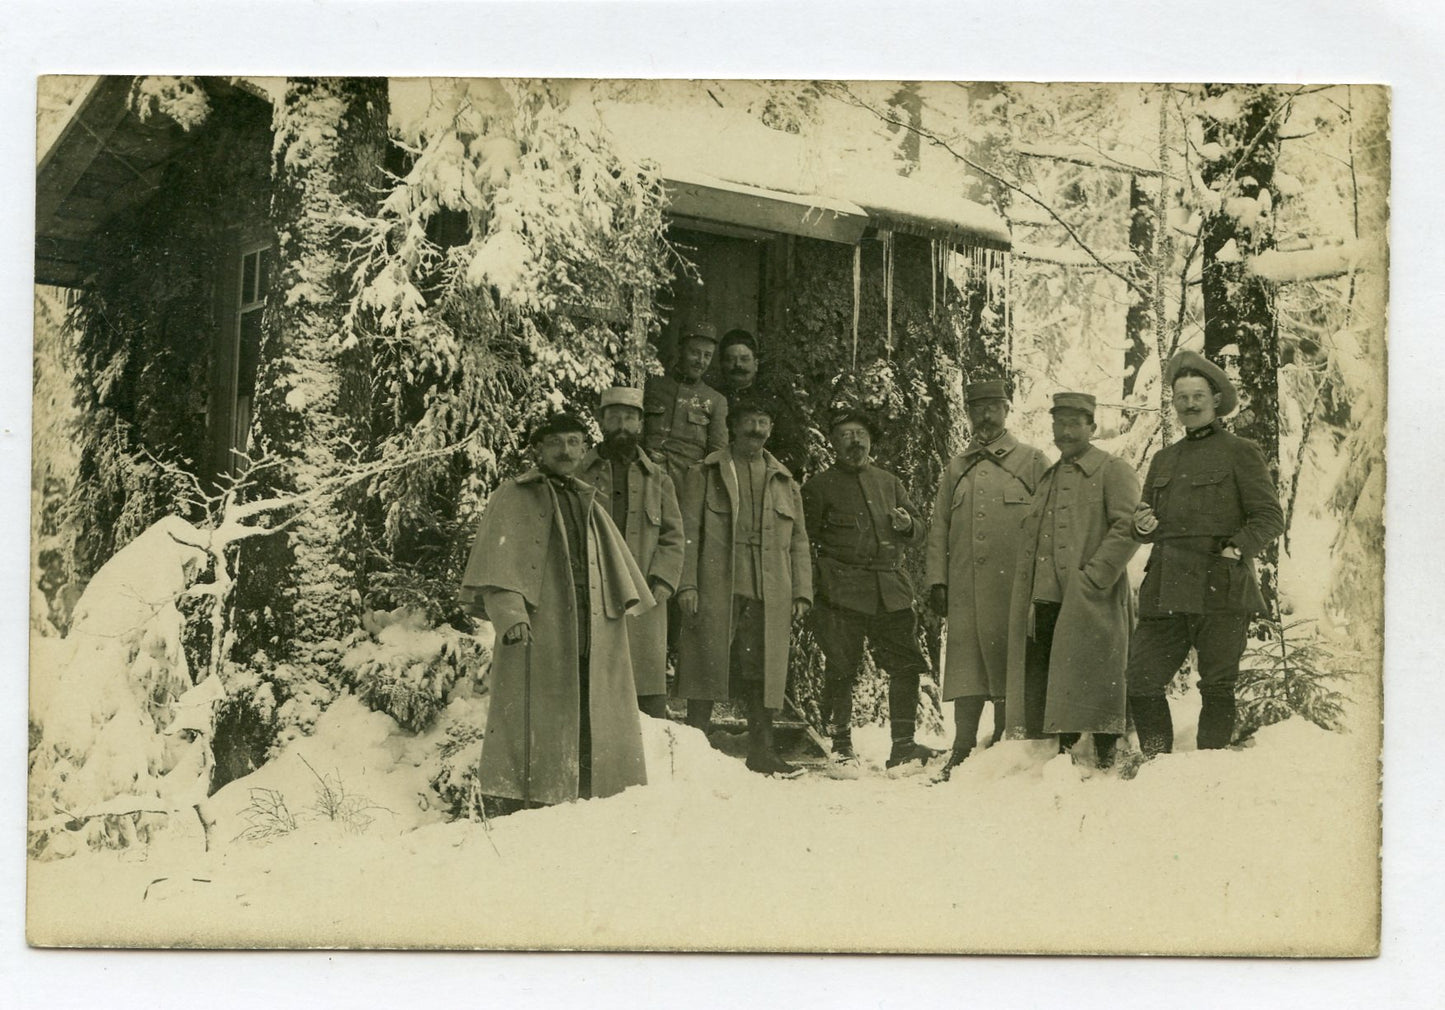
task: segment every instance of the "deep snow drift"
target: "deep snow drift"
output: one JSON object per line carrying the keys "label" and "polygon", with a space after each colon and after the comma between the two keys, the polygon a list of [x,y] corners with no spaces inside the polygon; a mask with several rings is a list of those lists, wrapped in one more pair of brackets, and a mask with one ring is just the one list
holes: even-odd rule
{"label": "deep snow drift", "polygon": [[[30,866],[30,937],[45,943],[309,945],[651,948],[1153,951],[1204,953],[1328,953],[1368,947],[1376,927],[1377,841],[1371,734],[1330,734],[1297,719],[1261,731],[1254,746],[1237,751],[1194,753],[1188,703],[1177,704],[1180,752],[1144,766],[1132,782],[1056,755],[1048,743],[1005,742],[975,755],[945,784],[883,775],[887,738],[881,727],[856,732],[868,774],[856,781],[763,779],[709,746],[697,730],[644,718],[650,783],[616,797],[530,811],[483,823],[446,823],[419,801],[427,790],[421,767],[428,739],[401,733],[390,719],[344,697],[322,716],[315,736],[293,743],[282,757],[211,797],[217,845],[205,852],[199,823],[178,818],[148,849],[95,853]],[[255,796],[282,796],[295,828],[257,836]],[[317,809],[323,781],[352,797],[355,813],[332,821]],[[481,715],[477,698],[455,701],[441,721]]]}

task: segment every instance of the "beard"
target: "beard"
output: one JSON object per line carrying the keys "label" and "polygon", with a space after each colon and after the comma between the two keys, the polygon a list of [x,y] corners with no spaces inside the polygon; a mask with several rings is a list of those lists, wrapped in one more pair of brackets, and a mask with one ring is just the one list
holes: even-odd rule
{"label": "beard", "polygon": [[639,436],[634,432],[623,430],[616,430],[605,434],[602,441],[603,454],[612,459],[629,459],[635,457],[639,444]]}

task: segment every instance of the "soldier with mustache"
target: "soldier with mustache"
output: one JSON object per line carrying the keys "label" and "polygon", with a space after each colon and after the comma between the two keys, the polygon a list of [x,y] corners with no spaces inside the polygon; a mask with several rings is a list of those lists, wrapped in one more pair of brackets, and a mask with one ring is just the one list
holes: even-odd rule
{"label": "soldier with mustache", "polygon": [[836,414],[829,429],[836,462],[802,486],[804,512],[815,560],[813,630],[825,657],[824,713],[833,726],[832,772],[839,777],[856,777],[858,765],[851,736],[853,690],[866,643],[889,681],[888,704],[892,747],[886,768],[903,772],[920,770],[941,752],[917,743],[914,737],[921,676],[929,667],[917,638],[913,585],[903,567],[906,548],[922,543],[927,529],[900,478],[871,462],[871,446],[879,431],[871,417],[863,411],[849,410]]}

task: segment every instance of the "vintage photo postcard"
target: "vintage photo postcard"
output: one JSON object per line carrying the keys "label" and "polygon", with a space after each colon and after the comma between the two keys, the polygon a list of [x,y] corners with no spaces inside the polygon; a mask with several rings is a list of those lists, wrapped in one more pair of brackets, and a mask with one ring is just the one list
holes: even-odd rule
{"label": "vintage photo postcard", "polygon": [[34,946],[1144,954],[1366,957],[1379,953],[1390,90],[1380,85],[52,75],[37,81],[26,925]]}

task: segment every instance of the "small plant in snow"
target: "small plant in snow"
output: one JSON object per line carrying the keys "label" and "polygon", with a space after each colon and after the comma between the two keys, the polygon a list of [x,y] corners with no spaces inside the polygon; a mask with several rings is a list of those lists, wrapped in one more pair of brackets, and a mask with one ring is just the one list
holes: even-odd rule
{"label": "small plant in snow", "polygon": [[491,657],[477,638],[446,626],[432,628],[422,612],[405,607],[389,612],[373,611],[362,616],[363,630],[350,638],[340,663],[362,701],[375,711],[385,712],[410,732],[419,732],[429,727],[444,704],[453,685],[485,668]]}
{"label": "small plant in snow", "polygon": [[239,840],[266,841],[288,834],[296,829],[297,822],[287,805],[283,794],[276,790],[261,788],[250,788],[250,802],[242,812],[248,826],[235,837]]}
{"label": "small plant in snow", "polygon": [[330,822],[339,823],[355,833],[363,833],[375,819],[367,812],[384,808],[371,802],[366,796],[348,792],[338,772],[323,776],[303,757],[297,755],[317,779],[318,784],[312,810]]}
{"label": "small plant in snow", "polygon": [[446,740],[439,747],[441,769],[429,782],[442,801],[442,806],[451,819],[482,820],[484,814],[477,776],[484,730],[482,726],[467,722],[452,725],[448,728]]}
{"label": "small plant in snow", "polygon": [[1299,715],[1327,730],[1342,731],[1346,696],[1340,689],[1341,682],[1349,676],[1348,657],[1339,655],[1319,637],[1310,620],[1296,620],[1286,624],[1266,619],[1256,625],[1264,638],[1252,640],[1246,651],[1236,689],[1238,707],[1236,740],[1246,739],[1260,728]]}

